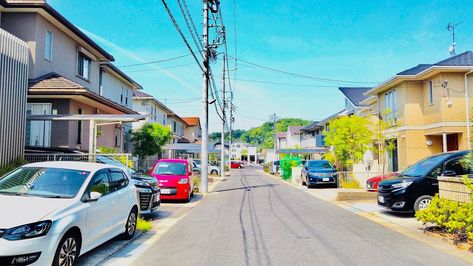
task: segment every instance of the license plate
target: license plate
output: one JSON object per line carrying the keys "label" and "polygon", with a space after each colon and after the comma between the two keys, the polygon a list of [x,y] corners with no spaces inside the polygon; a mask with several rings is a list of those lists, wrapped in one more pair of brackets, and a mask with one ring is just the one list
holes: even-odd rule
{"label": "license plate", "polygon": [[171,194],[171,189],[161,189],[161,194]]}
{"label": "license plate", "polygon": [[324,182],[328,182],[329,180],[329,178],[324,178],[322,179]]}
{"label": "license plate", "polygon": [[380,203],[384,203],[384,198],[382,196],[378,196],[378,200]]}

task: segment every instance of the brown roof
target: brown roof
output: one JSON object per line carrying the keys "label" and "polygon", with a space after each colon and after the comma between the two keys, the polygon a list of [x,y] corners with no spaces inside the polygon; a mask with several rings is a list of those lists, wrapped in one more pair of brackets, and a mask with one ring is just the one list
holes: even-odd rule
{"label": "brown roof", "polygon": [[86,89],[85,87],[60,75],[56,73],[50,73],[33,80],[30,80],[30,84],[29,88],[32,89]]}
{"label": "brown roof", "polygon": [[[7,8],[23,8],[27,9],[34,8],[41,8],[45,10],[51,16],[62,24],[76,35],[83,40],[106,58],[107,60],[114,61],[113,56],[107,52],[100,46],[68,20],[52,7],[44,0],[0,0],[0,5],[1,5]],[[31,12],[31,10],[25,10],[25,12]]]}
{"label": "brown roof", "polygon": [[277,133],[276,134],[277,138],[286,138],[286,132],[279,132]]}
{"label": "brown roof", "polygon": [[102,96],[87,89],[87,88],[56,73],[50,73],[40,77],[29,82],[29,88],[28,95],[45,95],[46,98],[48,94],[49,95],[66,95],[71,96],[76,95],[83,96],[102,104],[110,107],[126,114],[138,114],[138,113],[109,99]]}
{"label": "brown roof", "polygon": [[198,126],[200,124],[200,120],[199,117],[181,117],[188,125],[193,126]]}

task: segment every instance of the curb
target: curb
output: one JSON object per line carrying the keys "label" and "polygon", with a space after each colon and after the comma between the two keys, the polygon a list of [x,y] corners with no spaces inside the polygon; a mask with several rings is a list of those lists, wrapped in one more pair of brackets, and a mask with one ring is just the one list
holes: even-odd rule
{"label": "curb", "polygon": [[[453,245],[445,239],[442,239],[438,236],[432,236],[433,234],[413,230],[391,222],[383,218],[378,216],[374,213],[369,213],[353,207],[346,203],[334,201],[332,200],[316,194],[305,192],[312,196],[346,210],[385,227],[392,230],[414,239],[422,243],[430,246],[471,264],[473,264],[473,258],[472,254],[455,245]],[[269,174],[261,170],[262,173],[275,179],[279,180],[283,183],[291,186],[300,189],[300,186],[285,181],[275,176]]]}

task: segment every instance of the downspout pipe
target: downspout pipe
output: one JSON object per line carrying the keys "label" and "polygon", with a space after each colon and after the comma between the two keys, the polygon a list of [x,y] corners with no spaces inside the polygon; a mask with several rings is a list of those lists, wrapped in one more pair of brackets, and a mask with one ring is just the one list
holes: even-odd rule
{"label": "downspout pipe", "polygon": [[470,110],[469,102],[468,83],[468,75],[472,73],[473,73],[473,69],[472,68],[469,72],[465,73],[464,81],[465,91],[465,98],[466,102],[465,106],[466,114],[467,136],[467,144],[468,150],[471,150],[471,142],[470,123],[470,118],[469,114]]}

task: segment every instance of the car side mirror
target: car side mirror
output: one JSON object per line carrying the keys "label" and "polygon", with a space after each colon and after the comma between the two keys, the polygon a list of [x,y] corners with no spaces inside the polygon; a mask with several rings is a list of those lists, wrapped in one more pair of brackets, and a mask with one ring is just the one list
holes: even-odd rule
{"label": "car side mirror", "polygon": [[443,174],[443,176],[447,176],[452,177],[457,175],[455,171],[451,170],[445,170]]}
{"label": "car side mirror", "polygon": [[93,202],[98,201],[98,199],[102,197],[102,194],[98,192],[92,191],[94,192],[90,192],[90,196],[84,201],[89,202]]}

